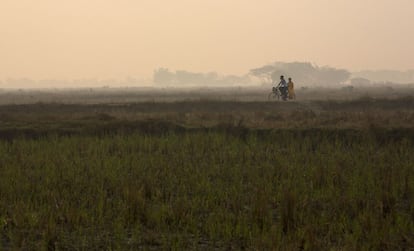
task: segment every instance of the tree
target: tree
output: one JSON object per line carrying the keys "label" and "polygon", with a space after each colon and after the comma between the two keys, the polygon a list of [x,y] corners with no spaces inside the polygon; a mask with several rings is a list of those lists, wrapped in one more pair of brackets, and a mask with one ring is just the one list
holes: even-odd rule
{"label": "tree", "polygon": [[164,85],[173,84],[173,83],[175,79],[175,74],[170,72],[167,68],[160,68],[156,70],[155,69],[153,76],[154,81],[155,83]]}
{"label": "tree", "polygon": [[250,74],[263,80],[267,83],[271,83],[279,80],[280,76],[283,75],[287,78],[292,77],[295,83],[300,83],[308,85],[330,85],[339,84],[345,81],[349,78],[351,74],[346,70],[342,69],[338,69],[330,67],[319,67],[310,63],[306,62],[293,62],[289,63],[279,62],[274,62],[274,63],[250,70]]}
{"label": "tree", "polygon": [[319,75],[317,79],[318,79],[319,83],[317,84],[327,86],[335,84],[340,84],[348,80],[351,75],[351,73],[346,70],[332,68],[330,67],[323,67],[319,69],[318,74]]}
{"label": "tree", "polygon": [[272,81],[272,74],[276,69],[277,68],[273,65],[266,65],[261,67],[253,69],[250,70],[249,74],[254,76],[262,80],[262,82],[267,83],[271,83]]}

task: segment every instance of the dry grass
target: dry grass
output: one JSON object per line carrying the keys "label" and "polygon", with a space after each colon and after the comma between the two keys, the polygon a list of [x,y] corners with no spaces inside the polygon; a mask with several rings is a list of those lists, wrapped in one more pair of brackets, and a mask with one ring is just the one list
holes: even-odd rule
{"label": "dry grass", "polygon": [[414,103],[412,98],[388,99],[363,98],[349,101],[249,102],[206,100],[202,101],[152,102],[117,104],[76,104],[46,103],[0,106],[0,250],[276,250],[409,250],[414,248]]}

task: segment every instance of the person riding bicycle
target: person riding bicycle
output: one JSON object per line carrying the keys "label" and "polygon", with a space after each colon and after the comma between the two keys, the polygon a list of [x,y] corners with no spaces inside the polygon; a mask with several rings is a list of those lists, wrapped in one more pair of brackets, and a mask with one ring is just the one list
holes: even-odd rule
{"label": "person riding bicycle", "polygon": [[276,88],[280,88],[279,89],[282,95],[282,99],[285,101],[287,100],[288,92],[288,85],[285,79],[284,78],[283,74],[281,77],[280,75],[280,81]]}

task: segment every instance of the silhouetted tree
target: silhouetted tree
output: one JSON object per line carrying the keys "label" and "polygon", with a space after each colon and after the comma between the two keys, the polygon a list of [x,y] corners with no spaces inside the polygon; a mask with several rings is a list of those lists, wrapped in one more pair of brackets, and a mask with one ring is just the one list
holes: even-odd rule
{"label": "silhouetted tree", "polygon": [[339,84],[344,82],[349,79],[349,78],[352,74],[346,70],[341,69],[337,69],[329,67],[321,67],[323,68],[319,68],[318,74],[318,78],[316,79],[320,82],[317,84],[327,86],[325,85]]}
{"label": "silhouetted tree", "polygon": [[233,85],[247,84],[251,81],[248,76],[244,76],[228,75],[219,77],[219,76],[216,72],[202,73],[197,73],[181,70],[177,71],[174,73],[165,68],[160,68],[154,71],[154,82],[158,84],[167,85],[196,85],[194,86],[220,85],[224,86]]}
{"label": "silhouetted tree", "polygon": [[175,74],[170,72],[167,68],[160,68],[156,70],[155,70],[153,75],[153,79],[155,83],[160,84],[166,85],[171,84],[173,83],[175,78]]}
{"label": "silhouetted tree", "polygon": [[329,67],[319,67],[310,63],[304,62],[294,62],[290,63],[276,62],[275,63],[263,66],[264,67],[257,68],[250,70],[250,74],[261,79],[266,81],[266,83],[277,82],[282,74],[287,78],[290,77],[294,78],[295,83],[299,83],[309,85],[332,85],[341,83],[345,81],[350,77],[350,73],[346,70]]}
{"label": "silhouetted tree", "polygon": [[268,83],[272,81],[272,74],[276,69],[274,65],[266,65],[258,68],[252,69],[251,69],[249,73],[250,74],[253,76],[258,77],[260,80],[261,78],[263,82]]}

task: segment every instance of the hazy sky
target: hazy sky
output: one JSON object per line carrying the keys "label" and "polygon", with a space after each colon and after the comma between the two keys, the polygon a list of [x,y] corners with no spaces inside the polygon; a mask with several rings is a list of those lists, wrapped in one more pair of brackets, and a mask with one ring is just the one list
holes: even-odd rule
{"label": "hazy sky", "polygon": [[179,0],[0,0],[0,78],[30,77],[35,79],[52,78],[122,78],[129,76],[149,79],[156,67],[166,67],[176,71],[182,69],[201,72],[216,71],[226,74],[245,74],[250,69],[274,61],[306,61],[354,70],[371,69],[405,69],[414,68],[414,0]]}

